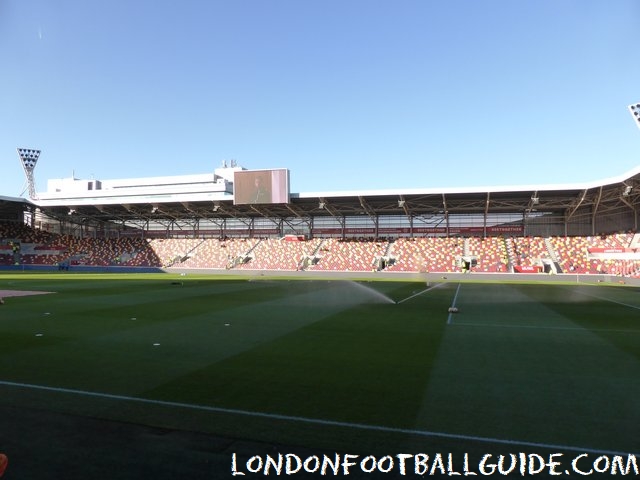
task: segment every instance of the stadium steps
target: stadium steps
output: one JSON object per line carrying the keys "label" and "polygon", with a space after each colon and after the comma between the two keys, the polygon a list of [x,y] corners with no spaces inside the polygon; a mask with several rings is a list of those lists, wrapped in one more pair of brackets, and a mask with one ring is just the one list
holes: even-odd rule
{"label": "stadium steps", "polygon": [[200,242],[182,255],[180,255],[172,259],[170,263],[165,267],[172,267],[177,264],[182,263],[189,259],[197,254],[197,250],[205,241],[203,238]]}
{"label": "stadium steps", "polygon": [[505,244],[507,255],[508,264],[507,268],[510,273],[513,273],[513,266],[515,265],[516,261],[514,247],[512,238],[505,238]]}
{"label": "stadium steps", "polygon": [[387,244],[382,254],[374,257],[373,263],[372,267],[377,271],[382,271],[393,265],[395,262],[395,257],[392,252],[394,240],[392,239],[387,241]]}
{"label": "stadium steps", "polygon": [[551,242],[550,238],[544,237],[544,242],[552,262],[551,267],[555,274],[564,273],[560,264],[559,258]]}
{"label": "stadium steps", "polygon": [[314,251],[312,252],[312,256],[313,256],[317,255],[326,241],[326,239],[323,239],[318,245]]}
{"label": "stadium steps", "polygon": [[227,269],[232,269],[240,265],[246,264],[252,261],[255,257],[253,251],[262,243],[263,239],[259,239],[249,250],[242,254],[236,257],[227,265]]}
{"label": "stadium steps", "polygon": [[300,262],[299,267],[300,270],[306,270],[319,262],[318,252],[320,251],[326,240],[327,239],[322,239],[315,248],[310,254],[304,256]]}
{"label": "stadium steps", "polygon": [[257,239],[259,240],[245,253],[245,256],[251,256],[252,253],[263,241],[262,237],[261,239]]}
{"label": "stadium steps", "polygon": [[501,259],[504,265],[504,261],[506,258],[506,265],[503,266],[508,269],[510,265],[514,265],[513,264],[511,256],[509,249],[509,244],[506,237],[501,237],[501,240],[500,245],[504,254],[506,254],[501,257]]}
{"label": "stadium steps", "polygon": [[393,246],[395,240],[391,239],[392,240],[389,240],[384,252],[383,255],[388,257],[389,256],[391,255]]}
{"label": "stadium steps", "polygon": [[550,257],[553,262],[558,263],[559,259],[557,254],[551,242],[550,238],[546,237],[543,239],[548,253]]}

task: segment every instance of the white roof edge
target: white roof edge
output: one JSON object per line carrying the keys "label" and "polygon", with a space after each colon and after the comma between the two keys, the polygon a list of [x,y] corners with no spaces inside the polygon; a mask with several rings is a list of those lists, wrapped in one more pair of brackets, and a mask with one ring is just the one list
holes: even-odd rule
{"label": "white roof edge", "polygon": [[493,186],[475,187],[457,187],[437,188],[415,189],[399,189],[334,191],[316,192],[306,192],[297,194],[299,198],[335,197],[362,196],[403,195],[467,193],[506,192],[537,191],[576,190],[584,190],[623,182],[636,175],[640,174],[640,164],[638,166],[623,174],[617,176],[599,180],[587,182],[554,184],[544,184]]}
{"label": "white roof edge", "polygon": [[233,200],[233,195],[226,192],[197,192],[195,193],[186,193],[178,194],[174,193],[162,194],[126,194],[111,196],[69,196],[62,198],[51,198],[39,199],[34,201],[35,205],[40,207],[65,206],[101,205],[138,204],[197,202],[212,201],[210,202]]}
{"label": "white roof edge", "polygon": [[[623,182],[640,173],[640,164],[629,171],[620,175],[604,179],[589,182],[554,184],[508,185],[498,186],[429,188],[362,190],[304,192],[290,194],[292,198],[345,197],[403,195],[430,195],[463,193],[511,192],[573,190],[584,190]],[[37,199],[31,200],[19,197],[0,197],[5,200],[24,201],[43,206],[59,205],[61,201],[70,202],[98,200],[95,196],[97,192],[93,191],[93,198],[88,196],[62,199]],[[139,195],[127,195],[124,191],[122,196],[115,195],[108,204],[122,202],[124,196],[129,203],[140,203],[154,200],[153,194]],[[165,201],[179,201],[183,200],[197,201],[193,193],[174,193],[171,199],[164,198]],[[220,201],[232,199],[232,194],[227,193],[214,198]],[[204,192],[203,200],[211,200],[213,192]],[[174,178],[185,177],[191,177],[211,174],[176,175]],[[169,177],[147,177],[151,178],[171,178]],[[157,197],[155,201],[162,201]],[[222,192],[214,192],[218,194]]]}

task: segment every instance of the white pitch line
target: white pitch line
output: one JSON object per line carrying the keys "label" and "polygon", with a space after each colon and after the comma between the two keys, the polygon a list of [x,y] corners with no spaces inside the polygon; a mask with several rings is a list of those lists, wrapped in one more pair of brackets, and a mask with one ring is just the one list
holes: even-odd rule
{"label": "white pitch line", "polygon": [[589,294],[578,290],[572,290],[576,293],[590,297],[613,303],[624,306],[639,310],[640,310],[640,306],[639,306],[628,304],[603,297],[598,296]]}
{"label": "white pitch line", "polygon": [[397,304],[399,304],[409,300],[413,298],[429,291],[433,289],[438,288],[446,284],[447,283],[439,283],[439,284],[432,286],[434,287],[429,287],[424,290],[421,291],[408,297],[397,302]]}
{"label": "white pitch line", "polygon": [[[458,294],[460,289],[461,283],[458,283],[458,286],[452,302],[452,307],[455,307],[456,302]],[[449,313],[447,321],[447,323],[449,326],[452,322],[452,313]]]}
{"label": "white pitch line", "polygon": [[303,423],[326,426],[332,426],[380,432],[405,434],[426,437],[472,441],[483,443],[489,443],[520,446],[598,454],[617,455],[627,455],[632,453],[580,447],[568,445],[548,444],[540,442],[522,441],[489,437],[412,429],[380,426],[338,421],[259,412],[227,408],[190,404],[186,403],[149,399],[120,395],[57,387],[46,386],[0,380],[0,385],[19,388],[38,390],[123,401],[211,412],[246,416]]}
{"label": "white pitch line", "polygon": [[622,333],[640,334],[640,330],[620,329],[588,329],[577,327],[564,327],[554,326],[532,325],[519,325],[499,324],[471,323],[457,322],[453,325],[460,326],[478,327],[499,328],[532,329],[535,330],[557,330],[576,331],[588,333],[591,332],[599,332]]}

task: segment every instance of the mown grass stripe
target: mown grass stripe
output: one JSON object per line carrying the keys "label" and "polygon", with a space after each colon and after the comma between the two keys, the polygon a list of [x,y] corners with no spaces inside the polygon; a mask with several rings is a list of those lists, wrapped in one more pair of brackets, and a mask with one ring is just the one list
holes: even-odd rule
{"label": "mown grass stripe", "polygon": [[[452,307],[455,307],[457,299],[461,285],[459,282],[452,302]],[[450,312],[448,316],[447,323],[448,325],[452,324],[452,315],[454,315]]]}
{"label": "mown grass stripe", "polygon": [[586,296],[600,300],[616,304],[634,309],[639,310],[640,310],[640,306],[630,304],[617,301],[612,299],[586,293],[582,291],[573,289],[573,292]]}
{"label": "mown grass stripe", "polygon": [[640,330],[626,329],[605,329],[591,328],[587,330],[583,328],[575,327],[562,327],[556,326],[534,325],[518,325],[500,324],[480,323],[456,322],[454,326],[477,327],[499,328],[522,329],[545,330],[562,330],[567,331],[590,332],[624,333],[640,334]]}
{"label": "mown grass stripe", "polygon": [[640,456],[639,454],[568,445],[549,444],[522,440],[514,440],[471,435],[392,427],[304,417],[227,408],[151,399],[121,395],[31,384],[5,381],[0,380],[0,385],[18,388],[37,390],[108,399],[169,407],[245,416],[311,424],[325,426],[332,426],[363,430],[411,435],[426,437],[470,441],[482,443],[532,447],[561,451],[613,455],[625,455],[629,454]]}

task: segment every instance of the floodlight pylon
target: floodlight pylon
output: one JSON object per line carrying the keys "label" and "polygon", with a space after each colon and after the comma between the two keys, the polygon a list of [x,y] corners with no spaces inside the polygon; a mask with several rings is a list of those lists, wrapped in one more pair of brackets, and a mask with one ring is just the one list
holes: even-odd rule
{"label": "floodlight pylon", "polygon": [[26,177],[29,196],[32,199],[36,199],[37,196],[35,187],[34,172],[35,167],[41,152],[40,150],[25,148],[16,148],[21,161]]}
{"label": "floodlight pylon", "polygon": [[636,124],[640,129],[640,103],[636,103],[628,106],[629,111],[634,119],[634,120]]}

